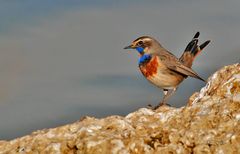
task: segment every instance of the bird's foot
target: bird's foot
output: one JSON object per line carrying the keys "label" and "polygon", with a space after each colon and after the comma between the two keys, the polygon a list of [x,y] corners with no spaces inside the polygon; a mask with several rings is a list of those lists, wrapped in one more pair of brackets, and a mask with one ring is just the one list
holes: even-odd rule
{"label": "bird's foot", "polygon": [[148,104],[147,107],[148,109],[155,110],[159,107],[161,106],[159,105],[155,106],[155,107],[150,104]]}
{"label": "bird's foot", "polygon": [[165,106],[165,105],[170,107],[171,105],[164,102],[160,102],[157,106],[151,108],[154,110],[158,110],[157,109],[163,106]]}
{"label": "bird's foot", "polygon": [[158,108],[166,105],[167,106],[171,107],[171,105],[163,102],[161,102],[156,106],[155,107],[150,104],[147,105],[147,108],[150,109],[154,110],[158,109]]}
{"label": "bird's foot", "polygon": [[153,106],[150,104],[148,104],[147,107],[149,109],[153,109]]}
{"label": "bird's foot", "polygon": [[152,109],[155,110],[156,110],[162,106],[164,106],[164,104],[160,104],[156,106]]}

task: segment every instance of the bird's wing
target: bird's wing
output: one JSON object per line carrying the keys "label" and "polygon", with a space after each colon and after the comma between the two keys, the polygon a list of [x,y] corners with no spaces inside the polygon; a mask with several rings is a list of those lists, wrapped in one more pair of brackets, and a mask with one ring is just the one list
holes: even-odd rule
{"label": "bird's wing", "polygon": [[205,80],[203,79],[195,72],[190,68],[189,68],[181,63],[175,56],[163,54],[159,54],[159,57],[162,63],[169,69],[178,73],[182,74],[186,76],[190,76],[201,80],[205,82]]}
{"label": "bird's wing", "polygon": [[178,65],[173,66],[175,65],[168,65],[168,68],[175,71],[185,75],[193,77],[201,80],[205,82],[207,82],[203,79],[195,72],[190,68],[187,67],[182,64],[178,64]]}

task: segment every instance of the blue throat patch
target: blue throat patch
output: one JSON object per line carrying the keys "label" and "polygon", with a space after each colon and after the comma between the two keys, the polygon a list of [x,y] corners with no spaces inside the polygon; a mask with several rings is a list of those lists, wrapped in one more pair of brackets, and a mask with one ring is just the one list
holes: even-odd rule
{"label": "blue throat patch", "polygon": [[136,47],[136,50],[141,54],[145,53],[144,52],[144,48],[140,47]]}
{"label": "blue throat patch", "polygon": [[152,58],[151,55],[147,54],[142,55],[139,59],[139,64],[141,64],[148,61]]}

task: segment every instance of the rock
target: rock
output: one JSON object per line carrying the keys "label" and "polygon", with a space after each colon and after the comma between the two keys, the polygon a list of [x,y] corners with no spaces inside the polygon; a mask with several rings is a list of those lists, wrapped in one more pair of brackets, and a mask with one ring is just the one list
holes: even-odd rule
{"label": "rock", "polygon": [[176,108],[164,106],[155,111],[146,108],[142,108],[124,117],[118,116],[110,116],[102,119],[98,119],[91,117],[85,117],[77,122],[56,128],[40,130],[26,136],[9,141],[0,141],[0,153],[77,153],[81,154],[117,153],[123,154],[134,153],[174,153],[183,154],[194,153],[198,154],[207,153],[240,153],[240,64],[234,64],[223,68],[218,71],[209,78],[206,86],[199,92],[194,94],[189,100],[187,106],[180,108]]}

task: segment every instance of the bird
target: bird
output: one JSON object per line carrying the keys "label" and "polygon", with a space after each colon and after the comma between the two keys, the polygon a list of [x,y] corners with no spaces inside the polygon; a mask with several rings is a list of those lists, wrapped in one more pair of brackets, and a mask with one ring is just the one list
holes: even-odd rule
{"label": "bird", "polygon": [[193,39],[189,42],[180,58],[178,58],[172,53],[163,47],[157,40],[152,37],[148,36],[142,36],[133,41],[130,45],[127,46],[123,49],[133,49],[137,50],[139,55],[138,66],[141,72],[146,79],[159,88],[163,90],[164,95],[162,99],[158,105],[152,108],[155,110],[164,105],[167,105],[167,101],[177,89],[181,82],[189,76],[200,80],[206,82],[203,78],[202,78],[191,68],[193,62],[196,57],[210,42],[210,40],[206,41],[200,45],[198,45],[198,38],[200,34],[198,31],[194,36]]}

